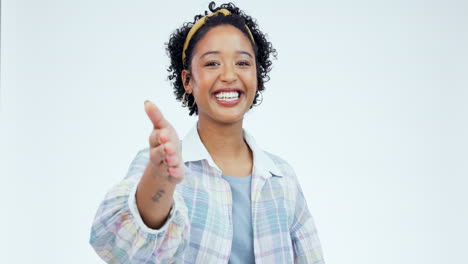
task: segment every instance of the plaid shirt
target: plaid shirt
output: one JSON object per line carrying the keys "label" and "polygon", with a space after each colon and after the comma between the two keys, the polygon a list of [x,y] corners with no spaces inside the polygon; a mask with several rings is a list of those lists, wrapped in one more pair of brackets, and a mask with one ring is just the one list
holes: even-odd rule
{"label": "plaid shirt", "polygon": [[[161,228],[157,230],[146,227],[137,209],[135,198],[136,188],[149,160],[148,148],[139,151],[129,168],[127,176],[110,190],[98,208],[91,230],[90,242],[99,256],[109,263],[228,263],[233,239],[232,200],[230,184],[221,177],[222,172],[214,162],[200,139],[195,125],[182,141],[182,154],[185,164],[185,178],[175,189],[172,207],[167,220]],[[287,162],[276,156],[260,149],[256,144],[252,136],[244,129],[244,138],[253,152],[254,162],[252,174],[251,201],[254,241],[255,263],[303,263],[324,264],[322,250],[313,219],[309,211],[300,186],[293,170]]]}

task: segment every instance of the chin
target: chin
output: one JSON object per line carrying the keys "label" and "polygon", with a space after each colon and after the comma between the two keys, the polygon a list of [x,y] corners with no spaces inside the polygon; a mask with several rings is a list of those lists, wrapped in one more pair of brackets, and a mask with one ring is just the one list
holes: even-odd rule
{"label": "chin", "polygon": [[225,124],[230,124],[239,122],[243,120],[244,116],[244,114],[238,114],[234,115],[230,115],[218,116],[218,121]]}
{"label": "chin", "polygon": [[226,124],[230,124],[237,123],[243,120],[245,113],[245,112],[240,111],[236,110],[238,111],[217,111],[209,115],[212,120],[219,123]]}

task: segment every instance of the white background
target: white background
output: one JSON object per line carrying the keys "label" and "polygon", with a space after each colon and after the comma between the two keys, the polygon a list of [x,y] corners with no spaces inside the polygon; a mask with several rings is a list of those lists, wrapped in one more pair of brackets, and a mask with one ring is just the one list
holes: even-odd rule
{"label": "white background", "polygon": [[[280,1],[246,1],[236,1],[238,6],[257,19],[262,30],[267,33],[279,53],[264,94],[264,103],[246,114],[245,126],[256,138],[259,145],[289,161],[296,171],[315,219],[328,264],[356,263],[363,264],[418,263],[468,263],[466,248],[468,244],[468,138],[468,2],[463,0],[427,1]],[[57,1],[2,1],[1,20],[0,161],[1,188],[0,263],[102,263],[88,243],[91,224],[98,206],[108,189],[123,178],[137,151],[146,146],[151,127],[143,107],[144,100],[149,99],[156,103],[183,137],[196,120],[174,98],[165,69],[169,63],[164,44],[172,31],[207,8],[208,1]]]}

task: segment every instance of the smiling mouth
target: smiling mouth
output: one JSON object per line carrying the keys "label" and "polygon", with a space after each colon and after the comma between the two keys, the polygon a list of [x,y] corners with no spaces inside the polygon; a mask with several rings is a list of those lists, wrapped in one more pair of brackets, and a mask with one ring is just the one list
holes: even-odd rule
{"label": "smiling mouth", "polygon": [[227,90],[215,92],[213,95],[218,105],[225,107],[233,107],[239,104],[244,95],[242,91],[238,90],[231,90],[225,91]]}
{"label": "smiling mouth", "polygon": [[231,92],[220,92],[215,94],[216,99],[220,101],[225,101],[229,102],[231,101],[235,101],[239,99],[241,94],[239,93],[241,92],[233,91]]}

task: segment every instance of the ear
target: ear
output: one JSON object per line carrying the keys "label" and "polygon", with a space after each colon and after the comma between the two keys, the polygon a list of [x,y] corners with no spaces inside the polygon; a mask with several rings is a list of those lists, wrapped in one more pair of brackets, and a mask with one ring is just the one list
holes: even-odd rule
{"label": "ear", "polygon": [[190,94],[192,91],[191,85],[192,81],[190,72],[186,69],[185,68],[182,72],[182,80],[185,91]]}

